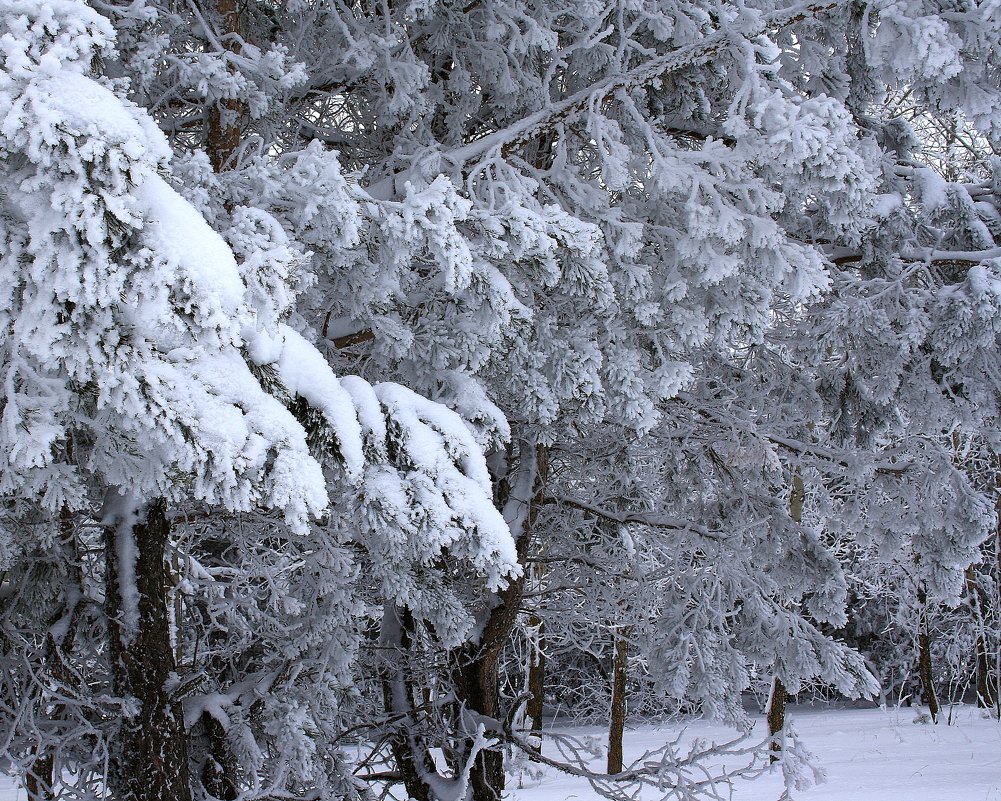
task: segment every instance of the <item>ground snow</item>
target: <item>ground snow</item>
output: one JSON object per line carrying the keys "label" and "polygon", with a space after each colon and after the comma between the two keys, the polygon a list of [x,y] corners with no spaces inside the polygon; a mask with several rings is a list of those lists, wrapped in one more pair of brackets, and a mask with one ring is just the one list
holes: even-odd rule
{"label": "ground snow", "polygon": [[[795,801],[1001,801],[1001,724],[969,706],[953,709],[953,725],[915,723],[915,710],[908,708],[881,710],[794,709],[790,716],[806,747],[813,752],[827,773],[827,783],[792,794]],[[585,781],[547,770],[540,780],[523,773],[509,778],[510,801],[585,801],[598,798]],[[778,801],[782,791],[781,777],[776,773],[736,787],[731,801]],[[662,737],[655,727],[637,727],[626,731],[626,758],[657,746]],[[696,721],[687,727],[691,737],[730,738],[728,729]],[[0,774],[0,801],[25,801],[25,791]],[[599,728],[574,730],[573,734],[605,737]],[[762,733],[763,720],[758,722],[755,735]],[[642,797],[657,798],[652,793]]]}
{"label": "ground snow", "polygon": [[[996,719],[985,719],[979,710],[969,707],[953,708],[953,725],[914,723],[915,709],[905,708],[884,710],[794,709],[790,716],[805,747],[814,754],[828,777],[824,784],[792,793],[795,801],[1001,801],[1001,726]],[[585,781],[547,770],[542,780],[515,776],[510,784],[512,801],[563,801],[567,799],[587,800],[599,798]],[[736,786],[731,801],[778,801],[783,789],[781,775],[776,773]],[[656,747],[661,740],[655,727],[639,727],[625,732],[625,759]],[[731,736],[725,728],[696,721],[687,727],[691,736],[723,739]],[[764,737],[764,720],[757,722],[755,738]],[[573,733],[605,736],[597,728]],[[642,798],[658,798],[651,791]],[[601,761],[595,761],[594,767],[601,770]]]}

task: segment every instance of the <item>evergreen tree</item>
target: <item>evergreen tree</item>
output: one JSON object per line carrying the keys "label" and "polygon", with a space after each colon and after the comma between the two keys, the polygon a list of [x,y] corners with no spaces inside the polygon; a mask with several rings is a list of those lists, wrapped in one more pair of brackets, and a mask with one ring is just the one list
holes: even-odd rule
{"label": "evergreen tree", "polygon": [[[3,72],[0,111],[5,188],[0,213],[5,271],[3,441],[6,454],[0,476],[6,514],[4,566],[12,592],[3,599],[3,666],[7,752],[35,792],[91,796],[105,786],[120,799],[188,798],[205,792],[226,798],[237,783],[263,795],[344,778],[313,743],[314,727],[324,728],[329,696],[304,693],[306,681],[345,667],[336,647],[350,637],[351,605],[327,594],[347,584],[354,569],[339,546],[338,527],[311,525],[328,511],[328,483],[353,499],[340,507],[353,515],[356,534],[381,561],[388,582],[446,642],[462,640],[470,627],[470,586],[499,589],[518,569],[508,531],[489,500],[489,480],[480,448],[458,415],[397,385],[336,378],[315,346],[285,322],[302,279],[302,252],[264,211],[236,210],[230,246],[169,184],[170,148],[147,114],[118,95],[122,87],[93,73],[97,56],[112,56],[113,31],[107,20],[77,1],[12,2],[2,5]],[[233,536],[218,527],[171,533],[172,510],[195,506],[246,513],[282,512]],[[189,779],[188,728],[200,721],[212,748],[193,784]],[[217,628],[224,629],[227,648],[241,637],[240,624],[259,627],[233,665],[222,656]],[[197,556],[215,552],[217,572],[236,561],[240,574],[222,583],[196,565]],[[187,630],[192,614],[203,619],[200,633]],[[248,599],[225,594],[254,588]],[[269,639],[279,653],[261,654]]]}
{"label": "evergreen tree", "polygon": [[[137,538],[154,537],[174,566],[150,584],[174,586],[150,631],[171,632],[180,688],[161,709],[183,707],[194,785],[216,795],[357,791],[332,753],[342,732],[357,725],[391,750],[386,766],[413,798],[496,800],[504,788],[503,741],[515,742],[519,699],[504,697],[505,654],[525,605],[546,628],[547,646],[571,660],[628,630],[629,653],[659,676],[658,695],[739,722],[741,692],[759,675],[775,675],[791,690],[815,681],[854,695],[875,689],[860,660],[831,634],[845,622],[849,592],[881,594],[881,585],[850,586],[843,565],[854,554],[936,605],[957,601],[993,519],[982,481],[956,461],[963,442],[996,429],[998,206],[995,173],[939,175],[893,98],[905,94],[925,118],[967,120],[975,141],[997,142],[999,27],[990,2],[943,9],[918,1],[859,3],[576,2],[371,3],[112,0],[89,12],[77,4],[6,5],[4,267],[11,272],[5,422],[10,468],[0,483],[11,510],[0,553],[14,571],[45,578],[9,608],[14,632],[34,631],[29,669],[59,676],[42,618],[60,619],[58,638],[112,610],[122,654],[134,627],[131,583],[114,581]],[[131,681],[98,644],[73,657],[102,667],[80,710],[94,708],[100,687]],[[17,760],[50,778],[62,775],[22,732]],[[656,783],[681,763],[670,754],[621,780]],[[453,412],[398,386],[335,378],[331,369],[407,384]],[[69,623],[88,582],[113,589]],[[45,725],[66,733],[73,705],[64,698]],[[171,508],[192,512],[185,528],[165,529]],[[107,79],[94,79],[93,48],[102,49]],[[527,581],[556,588],[549,597],[525,593]],[[81,711],[73,725],[91,732],[96,716]],[[444,748],[446,769],[431,760],[431,747]],[[104,521],[107,543],[85,526]]]}

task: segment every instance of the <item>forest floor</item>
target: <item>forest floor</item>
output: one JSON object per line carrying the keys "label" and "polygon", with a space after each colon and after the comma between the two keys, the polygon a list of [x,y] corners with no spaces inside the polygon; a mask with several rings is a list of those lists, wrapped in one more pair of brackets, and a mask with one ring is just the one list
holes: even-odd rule
{"label": "forest floor", "polygon": [[[790,717],[801,741],[827,775],[824,783],[792,793],[794,801],[1001,801],[1001,722],[984,717],[980,710],[967,706],[953,708],[951,726],[943,720],[937,725],[915,721],[916,709],[842,709],[811,707],[792,707]],[[587,801],[600,798],[585,780],[568,776],[551,769],[517,771],[509,780],[510,801]],[[779,801],[784,788],[781,773],[774,770],[754,780],[737,783],[731,795],[727,788],[718,788],[719,798],[731,801]],[[656,747],[679,732],[677,727],[638,726],[627,729],[625,737],[626,761]],[[684,736],[687,741],[697,738],[721,741],[734,737],[730,730],[700,721],[688,722]],[[25,801],[25,791],[0,774],[0,801]],[[597,744],[603,744],[605,733],[598,727],[562,730],[577,737],[592,737]],[[753,742],[763,737],[764,721],[757,721]],[[641,797],[651,801],[664,797],[650,790]],[[604,759],[596,757],[592,767],[601,771]],[[551,742],[543,752],[556,757]]]}
{"label": "forest floor", "polygon": [[[952,709],[952,725],[915,722],[916,708],[865,709],[792,708],[790,717],[803,745],[826,774],[826,781],[805,790],[795,790],[791,797],[797,801],[1001,801],[1001,724],[973,707],[961,706]],[[512,799],[519,801],[583,801],[600,798],[584,779],[577,779],[547,768],[541,776],[524,772],[510,781]],[[720,786],[719,798],[735,801],[779,801],[784,788],[781,773],[774,770],[752,781],[737,782],[732,793]],[[641,726],[627,730],[625,737],[625,761],[655,747],[677,731]],[[686,737],[722,740],[733,736],[724,728],[698,721],[688,724]],[[605,737],[600,728],[573,730],[573,735]],[[765,736],[765,723],[761,718],[754,729],[754,742]],[[660,799],[664,794],[647,791],[643,799]],[[593,767],[600,771],[604,760],[596,758]],[[556,757],[551,744],[549,750],[543,752]]]}

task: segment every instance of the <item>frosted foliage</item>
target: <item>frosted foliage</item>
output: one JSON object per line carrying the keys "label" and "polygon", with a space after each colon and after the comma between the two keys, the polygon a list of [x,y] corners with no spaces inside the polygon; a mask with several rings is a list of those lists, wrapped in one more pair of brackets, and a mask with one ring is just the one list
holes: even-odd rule
{"label": "frosted foliage", "polygon": [[903,576],[920,580],[928,595],[936,601],[951,605],[959,603],[962,595],[966,568],[979,559],[979,547],[995,525],[993,504],[970,484],[969,478],[951,465],[940,463],[948,457],[927,446],[917,456],[926,464],[903,482],[890,485],[884,477],[876,481],[868,498],[867,529],[859,535],[859,542],[873,561],[865,570],[882,569],[885,580],[898,580]]}
{"label": "frosted foliage", "polygon": [[[318,281],[300,311],[334,342],[364,332],[370,368],[455,405],[459,401],[438,379],[443,372],[476,376],[499,406],[530,425],[549,427],[566,416],[585,424],[607,419],[646,432],[659,418],[658,403],[692,384],[694,352],[717,343],[760,338],[771,322],[768,306],[784,296],[811,302],[832,285],[822,253],[813,243],[835,240],[856,244],[872,221],[870,204],[879,176],[879,148],[857,129],[846,77],[825,67],[825,57],[842,66],[847,12],[839,10],[785,30],[761,29],[759,10],[707,9],[698,3],[633,4],[617,18],[600,4],[491,4],[464,15],[440,6],[394,7],[378,18],[304,1],[281,11],[250,9],[240,18],[245,41],[262,42],[235,56],[202,43],[183,24],[185,10],[167,13],[154,4],[119,12],[127,46],[125,64],[153,96],[182,95],[208,106],[217,103],[182,73],[203,58],[225,63],[233,88],[226,96],[244,103],[246,134],[275,147],[275,160],[248,146],[217,190],[242,205],[265,209],[310,251]],[[866,69],[889,84],[928,79],[943,83],[989,67],[991,14],[985,5],[952,17],[914,2],[867,7],[861,24],[872,26]],[[606,92],[609,76],[632,76],[662,47],[687,46],[711,37],[714,14],[730,28],[711,62],[638,79]],[[262,51],[286,53],[290,82],[279,86],[257,59]],[[191,147],[183,111],[159,111],[176,144]],[[580,98],[570,125],[556,110],[565,98]],[[158,52],[174,52],[170,67],[153,72]],[[300,122],[281,129],[279,109]],[[264,117],[259,92],[270,95]]]}
{"label": "frosted foliage", "polygon": [[[79,70],[59,70],[62,51],[71,66],[80,56],[75,15],[62,44],[39,57],[37,69],[15,64],[5,75],[0,110],[9,190],[3,199],[4,268],[9,274],[3,308],[6,394],[2,421],[6,462],[0,481],[4,493],[42,495],[51,507],[78,502],[85,479],[60,454],[61,445],[83,414],[90,444],[81,462],[108,484],[132,487],[139,495],[191,493],[195,498],[236,510],[278,507],[298,530],[327,507],[326,482],[306,443],[306,433],[282,400],[298,397],[322,414],[349,482],[361,482],[366,468],[359,417],[371,420],[373,412],[356,406],[315,347],[284,323],[298,290],[306,253],[268,212],[250,207],[234,207],[224,240],[161,176],[171,152],[149,117]],[[491,503],[480,447],[456,414],[385,384],[376,414],[386,414],[398,433],[390,454],[420,481],[407,514],[429,516],[421,531],[442,538],[430,545],[433,554],[450,545],[495,587],[512,565],[509,537]],[[63,38],[63,16],[39,19],[37,36]],[[274,370],[280,382],[266,391],[245,361],[245,353],[256,365]],[[4,17],[11,38],[27,36],[18,6]],[[97,42],[107,25],[95,17],[82,35]],[[307,155],[298,161],[296,175],[324,169]],[[77,6],[56,4],[35,11],[76,15]],[[479,538],[464,540],[465,526],[483,527]],[[433,513],[422,511],[423,494],[436,499]],[[389,446],[381,442],[375,449],[389,459]]]}
{"label": "frosted foliage", "polygon": [[960,284],[943,288],[938,294],[934,320],[934,329],[929,335],[937,341],[936,351],[945,367],[964,372],[978,366],[984,371],[992,369],[993,360],[983,363],[982,354],[989,353],[994,346],[1001,331],[1001,263],[996,259],[971,268]]}
{"label": "frosted foliage", "polygon": [[[972,616],[972,579],[997,587],[979,555],[995,521],[1000,217],[998,167],[983,156],[1001,131],[1001,13],[997,1],[738,5],[699,0],[498,0],[487,3],[244,2],[234,5],[139,0],[99,4],[107,19],[73,3],[4,3],[0,48],[1,233],[2,494],[84,509],[97,483],[229,508],[178,533],[177,647],[200,677],[183,697],[194,766],[212,768],[212,720],[223,727],[245,798],[416,794],[376,779],[363,791],[345,766],[347,737],[393,746],[354,767],[383,776],[416,773],[432,797],[456,799],[499,748],[472,763],[484,732],[517,737],[522,712],[512,708],[534,646],[545,639],[548,699],[573,713],[607,719],[606,669],[619,640],[629,645],[629,709],[641,714],[691,710],[743,723],[742,693],[780,678],[789,690],[865,697],[877,690],[863,657],[851,648],[920,619]],[[24,541],[59,554],[55,523],[29,538],[13,523],[0,534],[0,562],[24,571]],[[69,579],[30,590],[46,611]],[[441,747],[452,776],[438,775],[426,749]],[[114,79],[94,78],[98,52]],[[634,776],[666,784],[647,763]]]}
{"label": "frosted foliage", "polygon": [[241,275],[248,291],[248,300],[256,312],[256,324],[261,328],[272,331],[280,321],[287,318],[308,276],[305,270],[309,258],[299,244],[290,239],[278,221],[272,216],[257,208],[239,207],[232,214],[231,225],[226,232],[226,240],[239,262]]}
{"label": "frosted foliage", "polygon": [[959,36],[951,31],[948,22],[937,16],[923,14],[925,4],[910,2],[889,2],[878,9],[879,21],[874,44],[870,51],[872,65],[885,67],[895,79],[905,83],[913,81],[928,82],[952,79],[964,70],[959,49],[963,44]]}
{"label": "frosted foliage", "polygon": [[[383,415],[360,416],[371,463],[365,475],[365,492],[361,498],[362,537],[381,582],[384,596],[411,610],[415,617],[433,625],[444,642],[456,645],[469,635],[474,621],[464,604],[462,585],[449,576],[458,563],[468,565],[474,576],[490,590],[500,589],[521,571],[506,522],[490,501],[490,480],[480,459],[477,441],[458,415],[395,384],[383,384],[370,388],[358,379],[345,379],[345,385],[359,406],[382,407]],[[388,463],[378,465],[380,456]],[[386,457],[397,454],[392,462]]]}
{"label": "frosted foliage", "polygon": [[277,328],[275,337],[271,337],[265,332],[258,333],[250,344],[250,356],[260,365],[273,365],[283,387],[294,397],[300,397],[320,412],[336,438],[338,453],[343,462],[348,478],[357,482],[363,467],[361,431],[350,396],[330,370],[322,355],[298,333],[283,325]]}
{"label": "frosted foliage", "polygon": [[[571,542],[549,545],[550,557],[576,553],[582,561],[603,565],[595,571],[553,558],[546,578],[558,600],[538,613],[545,620],[547,649],[597,648],[583,633],[606,618],[628,634],[631,649],[647,662],[633,673],[638,683],[634,708],[660,710],[697,701],[703,714],[744,726],[748,722],[740,693],[776,671],[789,688],[832,686],[847,697],[868,697],[877,687],[858,654],[825,634],[825,625],[844,626],[849,582],[827,533],[817,520],[791,521],[786,499],[777,495],[778,481],[788,480],[786,454],[764,439],[775,424],[762,416],[753,425],[733,418],[734,430],[688,420],[684,408],[674,410],[676,425],[690,433],[666,453],[641,440],[631,445],[628,465],[605,466],[598,458],[575,483],[574,496],[587,498],[594,509],[613,509],[621,496],[640,495],[630,506],[652,510],[632,513],[629,526],[612,537],[607,521],[580,519],[565,507],[544,518],[543,525],[554,525],[561,515],[570,515],[569,526],[578,526],[579,553]],[[700,385],[691,401],[707,416],[728,413],[703,394]],[[766,375],[732,387],[748,391],[769,381],[788,390],[787,375]],[[741,475],[740,483],[712,480],[716,469],[724,476]],[[561,593],[562,587],[574,587],[587,601],[574,602],[575,592]],[[778,393],[768,414],[779,411]],[[810,497],[810,506],[818,505],[822,498]],[[607,712],[598,706],[599,720]]]}
{"label": "frosted foliage", "polygon": [[[301,16],[287,19],[290,41],[311,41],[320,29],[327,32],[307,69],[314,84],[333,68],[365,85],[342,101],[375,126],[443,104],[439,140],[424,147],[402,140],[386,148],[416,148],[403,172],[387,166],[399,155],[369,166],[365,179],[345,181],[335,153],[321,151],[316,142],[282,155],[283,171],[250,156],[222,179],[232,198],[265,208],[310,249],[319,283],[306,300],[333,340],[369,329],[380,370],[448,403],[460,402],[438,378],[443,372],[479,376],[501,407],[530,423],[548,426],[566,414],[586,424],[607,418],[644,431],[658,420],[657,403],[691,383],[690,353],[713,338],[738,337],[767,325],[766,305],[776,290],[811,299],[829,284],[822,259],[774,220],[784,206],[791,222],[801,204],[820,196],[826,209],[813,226],[854,231],[863,217],[870,171],[835,104],[820,99],[804,102],[750,66],[758,51],[769,57],[775,46],[758,39],[733,63],[735,96],[704,100],[725,123],[698,147],[655,131],[640,93],[616,95],[616,115],[589,113],[586,132],[601,146],[592,160],[589,147],[554,145],[535,170],[488,149],[459,146],[463,116],[484,101],[470,88],[486,80],[498,94],[491,112],[500,124],[544,102],[540,76],[532,76],[533,47],[556,53],[553,10],[533,7],[529,34],[510,24],[507,7],[478,9],[474,23],[441,10],[391,23],[417,39],[436,14],[436,39],[470,43],[453,53],[445,101],[429,89],[423,48],[393,50],[387,66],[377,57],[382,36],[355,16],[332,18],[304,3]],[[635,8],[638,30],[688,43],[700,35],[687,12],[673,7],[669,11]],[[577,32],[580,41],[563,56],[585,80],[608,66],[590,54],[586,29]],[[392,75],[385,96],[354,109],[355,99],[376,91],[368,76]],[[340,160],[356,160],[358,147],[379,149],[376,135],[362,143],[342,130],[345,148]],[[625,194],[613,203],[588,177],[598,169],[606,186]],[[725,142],[730,123],[745,130],[735,145]],[[700,131],[702,110],[679,110],[692,117],[693,132]],[[789,186],[789,204],[771,186],[780,180]],[[621,69],[632,62],[620,52]]]}
{"label": "frosted foliage", "polygon": [[107,52],[114,38],[112,28],[107,19],[74,0],[52,0],[43,5],[33,2],[20,2],[5,0],[2,8],[6,22],[2,40],[4,82],[23,81],[47,75],[51,76],[62,70],[83,73],[90,71],[90,61],[96,52]]}
{"label": "frosted foliage", "polygon": [[[287,47],[280,44],[260,47],[249,41],[242,41],[238,52],[228,49],[205,25],[204,17],[193,25],[177,9],[162,7],[156,3],[143,0],[126,6],[107,10],[119,19],[118,43],[122,50],[135,50],[133,88],[145,101],[159,96],[166,84],[172,86],[178,94],[197,99],[201,104],[225,106],[226,101],[238,99],[246,104],[248,112],[257,120],[280,112],[282,94],[301,84],[306,76],[302,64],[291,57]],[[208,50],[195,46],[208,33],[212,45]],[[179,52],[171,52],[171,42],[177,43]]]}
{"label": "frosted foliage", "polygon": [[4,199],[5,266],[11,290],[5,299],[5,401],[2,424],[7,463],[0,480],[4,493],[39,495],[54,507],[80,493],[82,480],[57,467],[59,444],[68,434],[70,421],[86,410],[91,443],[87,466],[111,484],[132,485],[141,493],[174,493],[167,475],[174,469],[191,475],[194,496],[238,509],[261,503],[283,507],[298,526],[326,505],[322,473],[307,452],[302,429],[277,401],[262,390],[239,356],[241,328],[254,320],[244,301],[245,287],[230,249],[157,173],[170,154],[166,143],[147,116],[80,71],[55,72],[52,50],[41,58],[37,72],[24,68],[6,78],[0,109],[9,190]]}
{"label": "frosted foliage", "polygon": [[332,736],[352,704],[351,671],[357,653],[361,610],[353,585],[358,571],[349,550],[342,542],[345,532],[333,526],[314,526],[307,537],[259,537],[264,521],[248,517],[235,521],[226,553],[213,553],[210,547],[190,557],[183,584],[183,597],[198,604],[180,642],[183,649],[201,651],[207,664],[220,659],[231,669],[216,671],[183,701],[185,724],[192,733],[192,750],[196,764],[214,757],[201,740],[208,717],[220,726],[237,765],[248,777],[251,792],[262,795],[302,781],[337,795],[343,792],[344,772],[338,762],[317,758],[317,739]]}
{"label": "frosted foliage", "polygon": [[997,75],[1001,37],[1000,8],[994,0],[947,8],[920,0],[892,0],[876,3],[866,10],[865,23],[872,26],[872,37],[866,48],[866,58],[881,80],[890,87],[908,86],[940,113],[961,112],[982,131],[996,137],[1001,133],[1001,120],[997,103],[1001,88]]}
{"label": "frosted foliage", "polygon": [[[87,659],[93,682],[65,718],[85,721],[89,755],[58,751],[82,794],[100,772],[123,713],[105,714],[109,684],[107,624],[90,621],[78,640],[73,609],[84,592],[99,616],[107,571],[93,523],[114,527],[108,564],[117,570],[123,648],[135,642],[147,601],[135,576],[141,552],[134,526],[151,498],[165,497],[181,511],[211,510],[204,523],[178,524],[167,544],[169,649],[178,661],[167,692],[179,683],[195,780],[209,787],[219,736],[252,797],[279,795],[304,785],[337,798],[358,794],[340,760],[326,755],[356,694],[350,675],[363,625],[353,550],[382,572],[384,591],[455,646],[469,637],[482,593],[501,589],[520,571],[510,532],[493,502],[482,450],[510,437],[504,415],[481,392],[468,394],[470,420],[397,384],[338,378],[295,309],[297,296],[311,284],[309,245],[321,252],[347,252],[360,244],[361,215],[334,158],[312,147],[281,166],[261,160],[253,180],[238,172],[226,191],[246,190],[240,204],[219,197],[223,182],[195,155],[171,173],[171,148],[148,114],[120,96],[125,84],[93,76],[96,52],[113,59],[109,24],[80,4],[0,4],[0,150],[5,188],[0,196],[2,393],[0,491],[7,512],[24,503],[45,520],[16,542],[45,568],[38,574],[0,527],[0,562],[40,579],[44,605],[24,594],[2,612],[19,634],[28,617],[54,614],[69,659]],[[399,216],[424,216],[422,239],[455,263],[455,286],[467,282],[469,257],[435,222],[444,181]],[[27,766],[39,757],[37,721],[49,713],[36,705],[5,751]],[[46,669],[45,652],[33,645],[6,665],[28,678]],[[258,199],[279,195],[297,214],[296,226]],[[272,87],[289,88],[297,79],[275,61]],[[240,65],[259,69],[267,51],[246,52]],[[73,562],[68,553],[77,546],[95,556]],[[274,182],[268,195],[268,175],[287,179],[288,193]],[[326,230],[320,242],[309,241],[310,225]],[[94,498],[110,499],[97,515]],[[336,514],[326,516],[335,489]]]}

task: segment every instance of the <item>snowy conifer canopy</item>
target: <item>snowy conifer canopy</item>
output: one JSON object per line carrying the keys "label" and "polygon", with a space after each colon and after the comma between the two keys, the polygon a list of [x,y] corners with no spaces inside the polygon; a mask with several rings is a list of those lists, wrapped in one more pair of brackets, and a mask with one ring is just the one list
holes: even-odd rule
{"label": "snowy conifer canopy", "polygon": [[[317,411],[348,483],[367,489],[367,469],[384,476],[371,490],[389,514],[406,516],[427,503],[438,504],[425,532],[448,529],[449,535],[423,544],[426,559],[452,546],[496,587],[515,564],[504,522],[493,508],[480,449],[457,414],[388,384],[374,390],[358,379],[346,390],[308,340],[282,322],[291,309],[305,256],[266,212],[244,208],[234,216],[236,252],[171,185],[169,145],[147,114],[119,96],[114,83],[91,75],[94,57],[110,55],[114,35],[106,19],[78,2],[6,3],[3,10],[2,149],[5,174],[3,202],[4,336],[3,467],[0,488],[5,496],[37,499],[50,509],[83,507],[95,483],[139,497],[192,498],[232,510],[278,508],[298,531],[327,508],[326,478],[307,446],[305,430],[284,402],[298,398]],[[277,380],[265,389],[260,380],[263,372]],[[419,499],[409,484],[421,485]]]}
{"label": "snowy conifer canopy", "polygon": [[[200,499],[238,509],[260,504],[282,508],[297,526],[326,506],[323,475],[306,448],[304,433],[287,409],[261,388],[241,356],[244,333],[254,334],[257,322],[232,252],[165,180],[170,151],[163,137],[145,113],[118,98],[110,85],[89,76],[92,59],[109,48],[113,37],[107,21],[77,2],[9,4],[4,10],[5,42],[2,111],[6,195],[3,207],[5,284],[9,287],[4,306],[5,403],[2,417],[6,463],[2,481],[3,493],[39,497],[51,508],[83,505],[87,475],[146,497],[191,492]],[[358,434],[343,436],[348,454],[359,447]],[[82,452],[71,457],[65,452],[71,439],[79,440]]]}
{"label": "snowy conifer canopy", "polygon": [[[404,794],[422,801],[498,801],[512,752],[549,760],[534,744],[552,708],[589,721],[686,711],[745,725],[749,693],[814,693],[853,698],[921,682],[924,699],[936,661],[959,675],[987,676],[997,651],[997,507],[1001,404],[1001,17],[997,0],[731,3],[714,0],[414,0],[407,2],[304,0],[0,0],[0,629],[0,697],[21,715],[0,731],[4,754],[25,773],[74,776],[79,796],[116,782],[99,762],[135,732],[155,728],[191,796],[247,801]],[[709,751],[687,762],[668,746],[636,766],[615,765],[610,741],[608,776],[598,776],[579,750],[562,766],[616,800],[656,787],[687,801],[718,789]],[[126,676],[142,636],[157,659]],[[677,789],[690,766],[705,783]]]}

